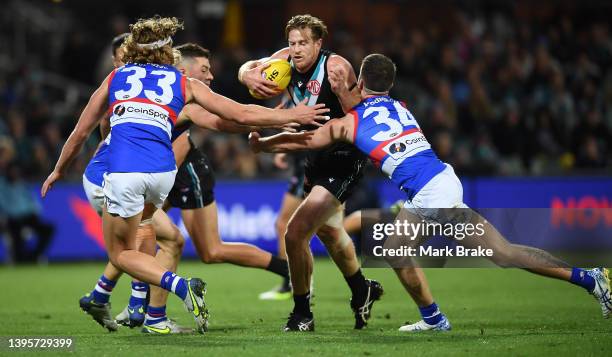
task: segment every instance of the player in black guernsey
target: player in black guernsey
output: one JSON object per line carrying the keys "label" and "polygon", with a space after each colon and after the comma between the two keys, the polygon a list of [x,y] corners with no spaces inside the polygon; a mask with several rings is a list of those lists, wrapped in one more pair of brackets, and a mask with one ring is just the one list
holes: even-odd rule
{"label": "player in black guernsey", "polygon": [[[206,155],[195,146],[191,139],[187,136],[178,138],[173,145],[176,158],[185,158],[178,170],[174,185],[168,196],[168,203],[173,207],[179,208],[186,228],[190,235],[199,256],[204,263],[229,263],[249,267],[265,269],[275,273],[284,278],[288,276],[287,262],[255,246],[244,243],[233,243],[229,244],[222,241],[219,235],[217,209],[213,190],[215,182],[212,168]],[[175,48],[181,53],[181,61],[176,67],[187,76],[198,79],[209,86],[213,78],[209,58],[209,51],[195,44],[185,44]],[[245,132],[250,127],[238,125],[224,120],[211,121],[213,130],[224,132]],[[200,107],[187,105],[184,110],[187,116],[193,115],[189,111],[203,111]]]}
{"label": "player in black guernsey", "polygon": [[[309,245],[310,238],[316,233],[326,247],[332,258],[344,276],[352,292],[351,307],[355,314],[355,328],[360,329],[366,325],[373,304],[382,294],[382,288],[378,282],[366,279],[362,274],[352,241],[342,226],[343,204],[362,175],[366,157],[353,147],[342,143],[321,150],[309,152],[306,156],[304,189],[307,195],[288,222],[285,237],[286,249],[290,268],[294,305],[284,331],[314,331],[314,322],[310,306],[310,281],[313,268],[313,260]],[[307,99],[307,105],[323,103],[329,108],[331,118],[339,117],[359,102],[359,93],[355,90],[356,76],[348,60],[321,48],[322,40],[328,30],[321,20],[310,15],[297,15],[290,19],[285,30],[289,46],[273,54],[270,58],[286,59],[292,63],[292,80],[287,90],[293,105]],[[238,79],[261,97],[267,98],[280,94],[275,84],[262,78],[261,71],[267,67],[263,60],[250,61],[241,66]],[[333,88],[327,76],[349,79],[345,81],[336,80]]]}

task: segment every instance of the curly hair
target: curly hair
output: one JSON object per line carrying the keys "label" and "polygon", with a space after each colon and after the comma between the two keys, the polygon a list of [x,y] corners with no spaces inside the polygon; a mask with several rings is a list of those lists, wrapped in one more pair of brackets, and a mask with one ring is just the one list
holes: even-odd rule
{"label": "curly hair", "polygon": [[179,29],[183,29],[183,23],[179,21],[176,17],[161,17],[157,15],[151,18],[140,19],[134,24],[130,24],[130,34],[126,39],[123,46],[125,50],[124,59],[124,63],[148,63],[174,65],[174,56],[171,42],[158,48],[147,48],[138,45],[150,44],[157,41],[162,41],[169,37],[173,36]]}
{"label": "curly hair", "polygon": [[175,48],[172,49],[173,55],[173,65],[176,66],[180,64],[183,60],[182,56],[180,51]]}

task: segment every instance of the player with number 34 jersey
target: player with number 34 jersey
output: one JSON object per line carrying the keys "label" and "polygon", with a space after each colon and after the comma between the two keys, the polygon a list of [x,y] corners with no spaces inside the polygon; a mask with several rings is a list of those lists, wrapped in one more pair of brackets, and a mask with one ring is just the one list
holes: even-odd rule
{"label": "player with number 34 jersey", "polygon": [[[484,227],[482,233],[469,235],[477,239],[456,239],[457,243],[466,247],[490,248],[495,253],[488,258],[500,267],[519,267],[542,276],[566,281],[583,288],[598,301],[604,318],[612,316],[612,299],[608,269],[602,267],[586,270],[571,265],[538,248],[511,243],[488,221],[463,203],[463,187],[450,165],[442,163],[436,156],[411,114],[397,101],[388,96],[395,77],[395,66],[389,58],[380,54],[371,54],[363,59],[358,84],[363,99],[351,112],[342,118],[332,120],[314,132],[292,134],[284,133],[262,139],[255,132],[250,135],[250,146],[256,151],[266,151],[279,152],[320,147],[336,141],[351,142],[368,155],[407,195],[408,199],[396,219],[411,224],[421,221],[434,222],[441,224],[463,224],[470,223]],[[450,322],[435,303],[422,270],[410,264],[401,264],[394,267],[399,278],[417,305],[423,319],[415,323],[402,326],[399,330],[404,332],[435,331],[446,331],[451,329]],[[412,236],[410,240],[419,242],[422,236]]]}
{"label": "player with number 34 jersey", "polygon": [[371,96],[366,98],[349,112],[354,117],[353,128],[353,142],[361,150],[367,154],[382,171],[408,195],[408,199],[412,199],[417,192],[435,176],[447,168],[437,157],[413,116],[399,101],[385,95],[386,96]]}

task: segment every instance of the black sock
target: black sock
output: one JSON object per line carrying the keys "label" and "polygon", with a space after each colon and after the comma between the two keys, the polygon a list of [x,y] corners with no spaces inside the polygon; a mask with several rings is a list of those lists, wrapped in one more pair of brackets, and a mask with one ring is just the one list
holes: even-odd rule
{"label": "black sock", "polygon": [[281,288],[284,291],[291,291],[291,288],[290,281],[289,277],[284,277],[283,280]]}
{"label": "black sock", "polygon": [[282,259],[276,256],[272,256],[269,264],[266,270],[270,271],[283,277],[284,278],[288,279],[289,277],[288,263],[286,259]]}
{"label": "black sock", "polygon": [[366,280],[360,269],[353,275],[345,278],[345,279],[349,286],[352,292],[353,296],[358,296],[364,294],[367,288]]}
{"label": "black sock", "polygon": [[294,303],[294,313],[310,318],[312,318],[312,313],[310,309],[310,292],[307,293],[303,295],[293,295]]}

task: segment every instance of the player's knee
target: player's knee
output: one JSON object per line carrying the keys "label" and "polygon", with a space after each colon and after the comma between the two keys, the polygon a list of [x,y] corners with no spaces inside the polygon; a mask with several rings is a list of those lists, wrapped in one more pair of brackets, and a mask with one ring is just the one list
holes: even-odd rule
{"label": "player's knee", "polygon": [[171,251],[170,253],[174,256],[181,256],[184,248],[185,243],[185,239],[178,229],[176,229],[174,233],[174,239],[170,242],[169,243],[169,247]]}
{"label": "player's knee", "polygon": [[121,251],[123,252],[118,252],[115,254],[110,254],[109,252],[109,259],[110,261],[114,266],[122,271],[125,271],[125,264],[128,262],[125,260],[130,259],[124,254],[122,253],[126,251]]}
{"label": "player's knee", "polygon": [[119,270],[123,270],[123,269],[119,263],[118,256],[114,254],[110,254],[109,252],[109,260],[113,266]]}
{"label": "player's knee", "polygon": [[509,247],[508,249],[500,250],[496,250],[491,259],[498,266],[503,268],[507,268],[516,266],[515,257],[514,247]]}
{"label": "player's knee", "polygon": [[181,257],[185,243],[185,239],[177,228],[175,228],[172,234],[172,238],[167,239],[159,240],[158,241],[159,248],[167,254],[174,257]]}
{"label": "player's knee", "polygon": [[283,236],[285,235],[288,223],[288,221],[286,218],[282,217],[279,216],[275,222],[275,229],[277,233],[279,236]]}
{"label": "player's knee", "polygon": [[307,238],[309,227],[308,223],[303,220],[291,220],[287,226],[285,237],[285,241],[287,245],[292,245],[299,244]]}
{"label": "player's knee", "polygon": [[109,260],[113,266],[114,266],[118,269],[122,270],[122,268],[119,264],[119,260],[118,258],[121,252],[121,250],[116,247],[112,247],[114,248],[107,249],[107,252]]}
{"label": "player's knee", "polygon": [[205,249],[200,256],[203,263],[207,264],[211,264],[220,263],[224,262],[223,256],[223,252],[221,248],[222,247],[214,246],[210,246]]}
{"label": "player's knee", "polygon": [[340,232],[338,228],[333,227],[326,225],[323,226],[318,229],[317,234],[317,235],[321,240],[332,241],[336,241],[338,240],[340,236]]}
{"label": "player's knee", "polygon": [[185,239],[178,229],[175,229],[175,237],[174,242],[178,253],[181,255],[185,245]]}
{"label": "player's knee", "polygon": [[327,226],[322,226],[316,233],[320,240],[322,241],[329,252],[332,253],[342,250],[342,246],[340,243],[340,235],[338,230],[334,228]]}
{"label": "player's knee", "polygon": [[352,247],[353,243],[349,235],[341,228],[336,227],[327,225],[323,225],[317,232],[317,235],[325,245],[327,249],[330,253],[336,253],[336,254],[341,252],[345,255],[350,257],[350,256],[354,255],[354,250]]}
{"label": "player's knee", "polygon": [[338,237],[338,230],[335,228],[330,227],[330,226],[325,225],[321,227],[318,230],[316,235],[323,239]]}

